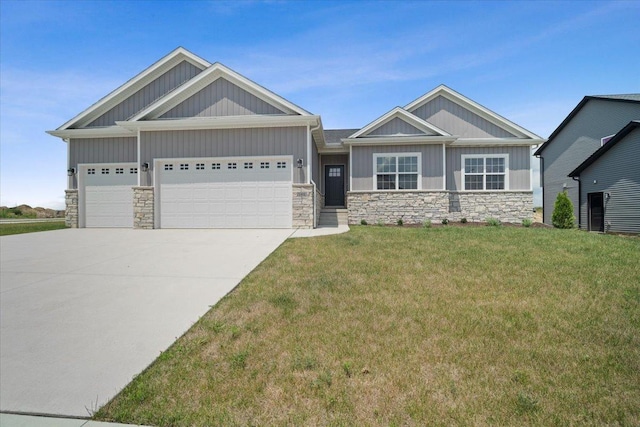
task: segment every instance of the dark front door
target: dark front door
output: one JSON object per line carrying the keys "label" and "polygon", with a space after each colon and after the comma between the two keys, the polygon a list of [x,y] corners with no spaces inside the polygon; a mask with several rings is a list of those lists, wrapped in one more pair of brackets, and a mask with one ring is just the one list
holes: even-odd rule
{"label": "dark front door", "polygon": [[344,165],[325,165],[325,206],[344,206]]}
{"label": "dark front door", "polygon": [[595,231],[604,232],[604,200],[603,193],[599,192],[597,193],[589,193],[588,196],[589,227],[589,231]]}

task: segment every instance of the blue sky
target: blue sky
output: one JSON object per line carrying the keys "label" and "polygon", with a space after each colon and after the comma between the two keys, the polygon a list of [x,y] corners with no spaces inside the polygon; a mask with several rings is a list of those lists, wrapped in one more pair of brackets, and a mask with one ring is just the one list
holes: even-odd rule
{"label": "blue sky", "polygon": [[325,128],[360,128],[392,108],[409,102],[442,83],[541,136],[547,138],[584,95],[640,92],[640,2],[524,2],[363,2],[294,2],[144,1],[112,2],[106,1],[40,2],[1,0],[0,13],[0,203],[63,208],[66,179],[66,146],[60,139],[45,135],[180,45],[211,62],[222,63],[306,109],[322,116]]}

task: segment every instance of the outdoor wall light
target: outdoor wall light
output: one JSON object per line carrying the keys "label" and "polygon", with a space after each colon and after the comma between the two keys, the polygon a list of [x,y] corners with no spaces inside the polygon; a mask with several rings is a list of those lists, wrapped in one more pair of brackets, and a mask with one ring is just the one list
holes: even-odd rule
{"label": "outdoor wall light", "polygon": [[70,177],[74,176],[76,172],[75,168],[69,168],[67,171],[68,176]]}
{"label": "outdoor wall light", "polygon": [[605,195],[606,200],[609,200],[611,196],[612,195],[608,192],[606,192]]}
{"label": "outdoor wall light", "polygon": [[298,168],[302,168],[303,166],[303,160],[304,159],[301,158],[297,159],[297,166]]}
{"label": "outdoor wall light", "polygon": [[147,172],[149,169],[149,163],[147,162],[141,164],[141,169],[143,172]]}

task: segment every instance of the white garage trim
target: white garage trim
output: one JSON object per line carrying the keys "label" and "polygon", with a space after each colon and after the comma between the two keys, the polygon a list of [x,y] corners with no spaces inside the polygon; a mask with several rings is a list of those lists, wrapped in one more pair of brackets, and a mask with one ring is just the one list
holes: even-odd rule
{"label": "white garage trim", "polygon": [[243,156],[236,157],[154,159],[154,181],[156,190],[155,205],[155,220],[156,228],[292,228],[292,209],[293,156]]}
{"label": "white garage trim", "polygon": [[98,164],[78,164],[78,186],[79,192],[78,197],[79,227],[120,227],[129,228],[133,227],[133,186],[137,185],[138,179],[138,163],[100,163]]}

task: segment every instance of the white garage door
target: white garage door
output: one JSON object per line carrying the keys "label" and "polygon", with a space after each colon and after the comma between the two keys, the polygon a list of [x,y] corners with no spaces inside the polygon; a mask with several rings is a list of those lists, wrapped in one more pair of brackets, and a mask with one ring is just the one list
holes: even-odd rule
{"label": "white garage door", "polygon": [[159,220],[161,228],[290,228],[292,224],[292,166],[290,157],[257,157],[253,158],[177,159],[157,161],[155,165],[157,182],[160,188],[160,196],[157,205],[160,211]]}
{"label": "white garage door", "polygon": [[136,163],[127,163],[125,164],[94,164],[80,165],[79,169],[81,194],[80,201],[82,207],[81,216],[84,227],[122,227],[131,228],[133,224],[133,192],[132,187],[138,183],[137,175],[138,171]]}

